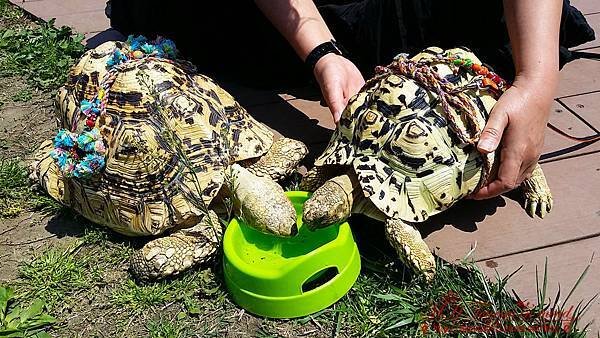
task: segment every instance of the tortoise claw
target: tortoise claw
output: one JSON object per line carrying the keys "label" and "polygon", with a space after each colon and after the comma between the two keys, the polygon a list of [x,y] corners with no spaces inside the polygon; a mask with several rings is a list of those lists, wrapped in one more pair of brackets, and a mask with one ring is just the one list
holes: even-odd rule
{"label": "tortoise claw", "polygon": [[528,215],[533,218],[537,215],[539,217],[543,219],[551,210],[553,205],[553,201],[551,195],[545,195],[539,194],[536,196],[526,196],[525,207]]}
{"label": "tortoise claw", "polygon": [[531,177],[525,181],[524,181],[522,186],[525,200],[525,209],[529,216],[534,217],[537,215],[541,218],[543,218],[551,211],[553,204],[552,196],[541,168],[537,165],[533,172]]}
{"label": "tortoise claw", "polygon": [[540,218],[542,218],[542,219],[546,216],[548,209],[547,210],[548,204],[546,202],[542,201],[540,204],[539,213]]}
{"label": "tortoise claw", "polygon": [[537,201],[530,201],[529,203],[525,203],[529,205],[526,208],[526,210],[529,216],[533,218],[535,216],[537,208]]}

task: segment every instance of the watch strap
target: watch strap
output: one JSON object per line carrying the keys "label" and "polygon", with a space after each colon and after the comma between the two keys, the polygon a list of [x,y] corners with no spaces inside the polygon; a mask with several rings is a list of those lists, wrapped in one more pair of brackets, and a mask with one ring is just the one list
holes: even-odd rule
{"label": "watch strap", "polygon": [[322,43],[315,47],[308,55],[305,60],[305,64],[312,70],[315,66],[318,61],[324,56],[330,53],[333,53],[342,56],[346,55],[342,48],[335,40],[331,40]]}

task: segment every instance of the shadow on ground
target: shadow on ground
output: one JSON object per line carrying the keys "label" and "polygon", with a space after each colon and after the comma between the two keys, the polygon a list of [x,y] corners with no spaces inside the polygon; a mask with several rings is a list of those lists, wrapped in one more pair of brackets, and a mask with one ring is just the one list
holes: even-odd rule
{"label": "shadow on ground", "polygon": [[[473,232],[477,230],[477,224],[484,221],[486,217],[492,216],[496,213],[497,209],[506,206],[506,200],[502,197],[497,197],[491,199],[479,201],[471,200],[465,200],[461,201],[449,209],[441,213],[431,217],[425,222],[418,224],[418,229],[424,238],[448,225],[452,226],[460,231],[469,232]],[[362,255],[371,256],[372,259],[377,259],[381,254],[393,257],[396,255],[393,248],[388,244],[384,231],[384,224],[368,217],[363,215],[353,215],[350,221],[354,235]]]}
{"label": "shadow on ground", "polygon": [[67,209],[51,217],[48,221],[45,230],[50,233],[55,235],[58,239],[67,237],[74,238],[83,238],[93,232],[97,232],[113,244],[124,244],[138,250],[146,243],[155,238],[147,237],[131,237],[119,234],[104,226],[92,223],[82,217]]}

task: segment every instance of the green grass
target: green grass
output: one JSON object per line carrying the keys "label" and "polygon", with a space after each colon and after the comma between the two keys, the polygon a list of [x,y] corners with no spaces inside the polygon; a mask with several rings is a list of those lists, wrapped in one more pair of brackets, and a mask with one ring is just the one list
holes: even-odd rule
{"label": "green grass", "polygon": [[[74,62],[84,51],[82,43],[84,37],[80,34],[74,34],[69,27],[55,28],[53,19],[47,23],[43,22],[32,26],[0,28],[0,76],[23,76],[33,88],[44,90],[52,90],[61,85],[66,81],[69,69]],[[3,16],[10,11],[7,6],[12,6],[4,3],[0,10]]]}
{"label": "green grass", "polygon": [[48,196],[38,194],[30,189],[29,174],[27,168],[23,166],[18,158],[6,159],[0,158],[0,218],[13,217],[26,210],[37,210],[49,213],[56,213],[62,210],[62,206]]}
{"label": "green grass", "polygon": [[93,255],[80,256],[76,254],[83,244],[80,240],[66,248],[51,247],[33,258],[31,262],[26,263],[19,267],[19,278],[18,285],[25,289],[21,297],[28,299],[38,298],[44,300],[50,309],[65,307],[70,305],[70,297],[80,292],[85,292],[89,290],[96,284],[101,282],[101,272]]}
{"label": "green grass", "polygon": [[169,320],[161,318],[155,320],[151,320],[146,324],[146,328],[148,332],[148,337],[153,338],[178,338],[189,337],[193,336],[193,331],[192,331],[189,323],[185,321],[186,317],[187,317],[185,313],[180,313],[173,319]]}
{"label": "green grass", "polygon": [[[438,337],[474,334],[479,337],[585,337],[585,334],[577,330],[579,319],[590,303],[581,303],[570,310],[564,305],[569,296],[559,302],[558,296],[551,302],[546,294],[547,280],[545,276],[538,287],[540,291],[539,304],[535,306],[522,301],[515,295],[508,292],[505,287],[512,274],[494,281],[487,279],[475,264],[465,262],[457,266],[440,261],[437,275],[430,285],[419,278],[403,282],[400,272],[390,274],[391,270],[382,266],[380,272],[363,273],[353,288],[342,301],[319,315],[324,322],[337,329],[341,327],[347,332],[353,332],[352,336],[371,337],[377,336],[392,337],[406,336],[421,337]],[[586,274],[586,268],[580,279]]]}
{"label": "green grass", "polygon": [[[210,269],[198,271],[192,271],[176,278],[172,280],[164,280],[159,282],[148,284],[138,284],[134,281],[130,279],[119,288],[113,291],[111,298],[111,302],[118,307],[125,307],[136,313],[140,313],[153,307],[158,306],[163,306],[170,303],[180,302],[183,306],[187,313],[193,315],[198,314],[212,306],[217,305],[225,300],[225,295],[216,280],[214,274]],[[215,304],[209,304],[199,301],[200,298],[209,297],[219,299]]]}
{"label": "green grass", "polygon": [[[506,285],[512,275],[494,280],[487,279],[473,263],[464,262],[455,265],[438,261],[438,273],[431,283],[409,275],[390,258],[383,263],[373,262],[363,256],[363,271],[350,292],[334,305],[313,315],[291,320],[256,319],[255,329],[247,332],[258,337],[291,336],[313,331],[318,335],[357,337],[439,337],[456,336],[497,337],[585,337],[576,327],[585,328],[585,323],[580,323],[581,316],[594,299],[570,309],[564,305],[572,295],[572,291],[550,298],[546,291],[548,284],[546,266],[539,279],[539,305],[529,304],[507,290]],[[218,261],[211,268],[194,270],[172,279],[149,284],[138,284],[121,273],[111,283],[104,283],[101,276],[116,268],[122,270],[126,263],[126,259],[133,249],[126,244],[116,243],[113,234],[92,227],[74,246],[61,250],[52,247],[21,267],[18,286],[26,291],[19,298],[30,300],[37,298],[46,301],[52,314],[65,314],[55,305],[88,302],[92,308],[99,301],[102,309],[113,309],[119,313],[111,322],[120,330],[129,331],[131,322],[138,325],[134,332],[145,331],[149,337],[186,337],[194,333],[209,336],[217,336],[228,329],[245,330],[244,324],[236,326],[242,312],[231,301],[224,288]],[[101,286],[102,294],[96,295],[97,285]],[[586,274],[586,270],[573,288],[577,286]]]}

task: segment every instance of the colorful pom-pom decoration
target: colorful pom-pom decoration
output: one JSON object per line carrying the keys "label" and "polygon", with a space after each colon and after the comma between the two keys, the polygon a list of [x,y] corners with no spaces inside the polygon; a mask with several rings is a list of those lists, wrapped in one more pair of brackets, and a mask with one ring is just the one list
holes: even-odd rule
{"label": "colorful pom-pom decoration", "polygon": [[85,99],[80,101],[79,108],[80,113],[86,116],[84,130],[78,134],[62,128],[54,138],[54,147],[50,155],[56,162],[60,170],[65,176],[70,178],[87,179],[100,172],[106,165],[105,155],[107,151],[106,146],[96,122],[105,111],[106,103],[110,89],[118,71],[118,66],[128,62],[135,61],[148,57],[172,59],[177,58],[177,50],[173,41],[159,37],[153,41],[149,41],[146,37],[130,35],[122,48],[116,48],[106,63],[108,72],[100,84],[98,93],[90,100]]}
{"label": "colorful pom-pom decoration", "polygon": [[54,149],[51,153],[51,156],[56,162],[63,174],[68,177],[88,178],[105,167],[105,160],[104,156],[106,152],[103,140],[98,129],[94,129],[78,134],[72,133],[64,129],[60,130],[54,139]]}

